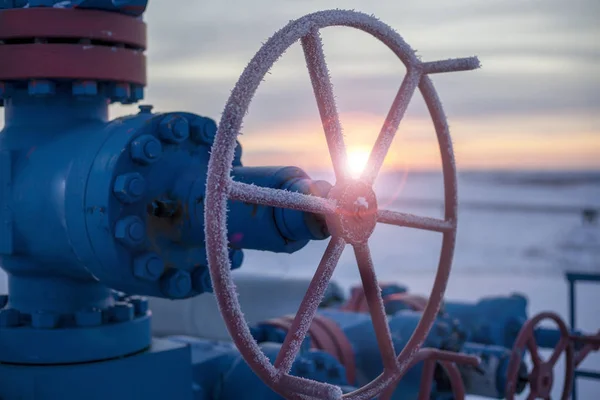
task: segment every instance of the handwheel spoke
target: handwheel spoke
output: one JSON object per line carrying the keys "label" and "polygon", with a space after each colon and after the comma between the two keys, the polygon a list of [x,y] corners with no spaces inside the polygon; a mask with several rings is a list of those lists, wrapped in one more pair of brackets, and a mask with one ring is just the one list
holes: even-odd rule
{"label": "handwheel spoke", "polygon": [[385,121],[369,157],[367,164],[361,178],[372,184],[375,180],[383,164],[396,133],[414,92],[417,87],[422,76],[419,69],[409,68],[407,74],[404,79],[389,111]]}
{"label": "handwheel spoke", "polygon": [[279,371],[279,373],[287,373],[289,372],[297,354],[310,326],[322,298],[341,255],[346,244],[342,238],[332,237],[312,280],[311,281],[297,313],[279,352],[274,365]]}
{"label": "handwheel spoke", "polygon": [[319,32],[316,28],[300,40],[304,51],[306,62],[317,103],[336,177],[338,181],[343,180],[346,176],[346,150],[343,136],[342,127],[340,122],[332,86]]}
{"label": "handwheel spoke", "polygon": [[539,355],[538,347],[536,342],[534,336],[531,336],[527,342],[527,346],[534,366],[537,366],[543,363]]}
{"label": "handwheel spoke", "polygon": [[235,181],[231,181],[231,185],[229,195],[231,199],[254,204],[274,207],[291,209],[320,214],[331,214],[335,212],[336,206],[334,202],[320,197],[289,191],[258,186]]}
{"label": "handwheel spoke", "polygon": [[381,294],[381,290],[377,280],[374,267],[369,248],[367,244],[353,246],[355,253],[362,282],[365,295],[369,308],[377,340],[381,353],[384,369],[391,372],[397,371],[398,367],[396,360],[396,355],[388,323],[383,300]]}
{"label": "handwheel spoke", "polygon": [[282,376],[279,385],[284,386],[286,390],[295,392],[305,398],[324,400],[336,400],[342,398],[342,390],[337,386],[320,382],[286,374]]}
{"label": "handwheel spoke", "polygon": [[567,348],[569,341],[565,338],[561,338],[561,339],[554,350],[551,356],[548,360],[547,363],[553,366],[555,365],[562,352]]}
{"label": "handwheel spoke", "polygon": [[536,392],[532,390],[529,395],[528,394],[527,400],[533,400],[537,399],[537,394]]}
{"label": "handwheel spoke", "polygon": [[480,67],[480,63],[477,57],[469,57],[465,58],[450,59],[430,62],[425,62],[421,64],[422,69],[424,74],[429,74],[451,72],[474,70]]}
{"label": "handwheel spoke", "polygon": [[378,210],[378,222],[397,226],[415,228],[425,230],[440,232],[448,232],[454,229],[455,225],[452,221],[449,221],[403,213],[387,210]]}

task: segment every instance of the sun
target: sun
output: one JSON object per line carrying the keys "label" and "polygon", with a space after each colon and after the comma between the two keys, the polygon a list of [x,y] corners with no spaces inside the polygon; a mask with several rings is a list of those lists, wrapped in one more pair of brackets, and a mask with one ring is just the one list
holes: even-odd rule
{"label": "sun", "polygon": [[353,178],[357,178],[361,175],[367,164],[369,157],[370,153],[367,149],[360,147],[350,148],[347,154],[347,168],[348,172]]}

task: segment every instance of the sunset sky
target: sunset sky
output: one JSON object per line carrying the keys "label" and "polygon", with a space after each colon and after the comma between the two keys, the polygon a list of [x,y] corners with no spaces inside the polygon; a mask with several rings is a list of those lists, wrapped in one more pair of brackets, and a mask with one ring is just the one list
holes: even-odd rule
{"label": "sunset sky", "polygon": [[[375,15],[396,29],[425,61],[476,55],[480,57],[482,70],[436,75],[433,79],[448,116],[459,167],[465,169],[600,169],[600,2],[596,0],[414,0],[410,1],[300,0],[183,0],[171,1],[151,0],[145,19],[149,26],[149,86],[145,103],[153,104],[156,111],[189,111],[219,119],[229,93],[246,64],[266,39],[290,20],[311,12],[331,8],[355,9]],[[296,44],[279,61],[258,91],[243,129],[244,161],[250,164],[293,164],[305,167],[326,167],[330,164],[315,101],[300,46]],[[403,65],[386,47],[367,34],[350,28],[326,28],[322,35],[351,159],[358,164],[373,142],[405,72]],[[434,132],[421,96],[417,92],[392,148],[386,166],[427,169],[440,167]],[[135,107],[114,107],[112,116],[132,113]]]}

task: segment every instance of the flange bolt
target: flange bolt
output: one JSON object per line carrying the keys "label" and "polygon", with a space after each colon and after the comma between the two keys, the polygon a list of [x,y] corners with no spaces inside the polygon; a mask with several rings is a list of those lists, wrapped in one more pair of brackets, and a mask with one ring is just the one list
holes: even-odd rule
{"label": "flange bolt", "polygon": [[19,325],[20,313],[17,309],[8,308],[10,309],[4,309],[0,310],[0,328],[15,327]]}
{"label": "flange bolt", "polygon": [[131,156],[134,161],[143,165],[148,165],[157,161],[162,156],[162,146],[159,140],[150,135],[142,135],[134,140],[131,144]]}
{"label": "flange bolt", "polygon": [[212,293],[213,291],[211,278],[208,269],[204,267],[199,267],[192,275],[192,281],[194,290],[200,293],[205,293],[209,292]]}
{"label": "flange bolt", "polygon": [[87,327],[98,326],[102,324],[102,310],[94,308],[87,310],[79,311],[75,313],[75,322],[77,326],[82,327]]}
{"label": "flange bolt", "polygon": [[180,143],[187,139],[190,133],[190,129],[188,121],[184,118],[180,116],[175,115],[171,115],[164,118],[159,126],[159,137],[166,142],[173,144]]}
{"label": "flange bolt", "polygon": [[170,298],[182,298],[189,294],[192,289],[192,282],[191,275],[187,272],[182,270],[172,269],[165,274],[161,280],[161,288],[164,294]]}
{"label": "flange bolt", "polygon": [[161,276],[164,273],[165,267],[164,263],[159,256],[153,253],[149,253],[138,257],[135,259],[133,264],[134,274],[138,278],[150,281],[157,281]]}
{"label": "flange bolt", "polygon": [[140,200],[143,195],[144,195],[146,187],[146,183],[143,177],[138,173],[128,173],[119,176],[115,179],[115,183],[113,188],[113,192],[120,201],[125,204],[130,204]]}
{"label": "flange bolt", "polygon": [[125,302],[116,303],[112,310],[112,314],[114,321],[119,322],[124,322],[132,320],[134,317],[134,307],[132,304]]}
{"label": "flange bolt", "polygon": [[142,244],[145,238],[145,226],[142,220],[136,216],[129,216],[117,222],[115,229],[115,238],[125,245],[133,247]]}
{"label": "flange bolt", "polygon": [[59,322],[59,315],[54,313],[42,312],[40,311],[31,315],[31,324],[33,328],[40,329],[53,329],[57,327]]}
{"label": "flange bolt", "polygon": [[146,314],[149,308],[148,301],[149,300],[145,297],[139,296],[131,296],[129,299],[130,303],[133,305],[136,317],[137,316],[141,316]]}
{"label": "flange bolt", "polygon": [[203,117],[199,117],[192,121],[191,128],[191,136],[193,141],[199,144],[212,144],[214,140],[217,130],[217,126],[214,120],[207,118]]}

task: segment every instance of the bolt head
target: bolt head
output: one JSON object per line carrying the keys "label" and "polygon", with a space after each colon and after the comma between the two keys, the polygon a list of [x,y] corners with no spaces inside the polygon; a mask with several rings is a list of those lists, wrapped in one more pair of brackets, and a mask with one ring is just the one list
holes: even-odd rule
{"label": "bolt head", "polygon": [[203,117],[199,117],[192,122],[191,129],[191,136],[193,141],[199,144],[212,144],[216,135],[217,130],[217,126],[214,120],[207,118]]}
{"label": "bolt head", "polygon": [[33,328],[40,329],[53,329],[57,327],[59,322],[59,315],[54,313],[40,312],[31,314],[31,324]]}
{"label": "bolt head", "polygon": [[231,263],[231,269],[234,270],[240,268],[242,264],[244,259],[244,255],[242,250],[233,249],[229,249],[229,256]]}
{"label": "bolt head", "polygon": [[146,186],[146,182],[140,173],[128,173],[119,176],[115,179],[115,183],[113,188],[113,192],[115,195],[122,203],[127,204],[135,203],[141,199],[145,192]]}
{"label": "bolt head", "polygon": [[112,98],[116,100],[124,100],[128,99],[131,95],[131,92],[130,85],[125,83],[118,83],[113,85],[111,90],[112,94]]}
{"label": "bolt head", "polygon": [[138,278],[150,281],[157,281],[162,275],[164,273],[165,267],[164,263],[161,258],[157,255],[153,253],[149,253],[138,257],[134,260],[133,267],[134,271],[134,275]]}
{"label": "bolt head", "polygon": [[131,144],[131,156],[134,162],[144,165],[149,165],[157,161],[162,155],[162,146],[159,140],[153,136],[149,135],[142,135],[134,140]]}
{"label": "bolt head", "polygon": [[20,313],[18,310],[9,308],[10,309],[4,309],[0,310],[0,328],[6,328],[15,327],[19,325],[20,319]]}
{"label": "bolt head", "polygon": [[117,302],[114,306],[111,311],[114,322],[124,322],[133,320],[134,316],[134,307],[132,304],[125,302]]}
{"label": "bolt head", "polygon": [[159,137],[166,142],[173,144],[180,143],[184,141],[188,138],[190,133],[190,129],[189,122],[184,118],[180,116],[175,115],[171,115],[164,118],[159,126]]}
{"label": "bolt head", "polygon": [[81,82],[75,82],[72,87],[72,94],[76,96],[94,96],[98,94],[98,87],[96,81],[83,81]]}
{"label": "bolt head", "polygon": [[11,87],[13,87],[8,83],[4,82],[0,82],[0,99],[4,98],[4,97],[9,95],[11,91]]}
{"label": "bolt head", "polygon": [[102,324],[102,311],[99,309],[91,309],[87,310],[79,311],[75,313],[75,322],[77,326],[82,327],[87,327],[98,326]]}
{"label": "bolt head", "polygon": [[136,102],[143,99],[144,95],[144,89],[142,86],[134,85],[132,87],[130,101],[135,102]]}
{"label": "bolt head", "polygon": [[38,96],[42,96],[51,95],[55,94],[55,86],[54,82],[49,81],[45,80],[31,80],[28,85],[28,91],[29,95]]}
{"label": "bolt head", "polygon": [[211,279],[210,274],[207,268],[203,267],[200,267],[193,272],[192,277],[193,289],[200,293],[208,293],[206,292],[212,293],[213,291],[212,283]]}
{"label": "bolt head", "polygon": [[125,245],[131,247],[135,247],[140,245],[144,242],[145,236],[145,224],[138,216],[129,216],[117,222],[115,228],[115,238]]}
{"label": "bolt head", "polygon": [[161,280],[161,288],[164,294],[170,298],[183,298],[188,295],[192,288],[192,279],[190,274],[187,271],[172,269],[165,274]]}
{"label": "bolt head", "polygon": [[308,378],[314,375],[315,371],[315,367],[314,366],[310,361],[303,358],[299,358],[294,364],[295,369],[298,376]]}
{"label": "bolt head", "polygon": [[134,309],[135,315],[140,316],[145,315],[148,311],[149,307],[148,300],[146,297],[138,296],[131,296],[129,299],[130,303],[133,305]]}

